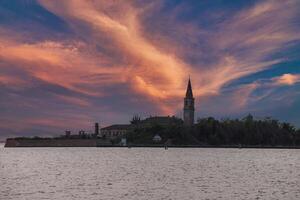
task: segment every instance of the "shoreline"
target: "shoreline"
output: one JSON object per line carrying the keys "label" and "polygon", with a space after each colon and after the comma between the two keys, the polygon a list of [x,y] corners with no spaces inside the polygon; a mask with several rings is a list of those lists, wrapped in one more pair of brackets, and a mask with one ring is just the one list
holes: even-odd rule
{"label": "shoreline", "polygon": [[111,145],[109,146],[98,146],[96,147],[108,148],[118,147],[125,148],[233,148],[244,149],[242,148],[249,149],[300,149],[300,146],[245,146],[231,145],[227,146],[217,145],[140,145],[122,146]]}
{"label": "shoreline", "polygon": [[8,138],[4,144],[4,148],[30,148],[41,147],[39,148],[48,147],[46,148],[53,147],[83,147],[106,148],[166,148],[164,149],[173,148],[233,148],[244,149],[242,148],[251,149],[300,149],[300,146],[284,146],[280,145],[276,146],[266,145],[244,145],[240,144],[224,145],[206,145],[208,144],[191,145],[157,144],[129,144],[125,145],[117,144],[111,144],[108,140],[98,139],[39,139],[16,139]]}
{"label": "shoreline", "polygon": [[211,146],[201,145],[172,145],[168,146],[162,145],[132,145],[128,146],[114,145],[93,146],[83,146],[85,145],[79,146],[43,146],[39,145],[31,146],[5,146],[4,144],[4,148],[88,148],[86,147],[93,148],[129,148],[127,149],[136,148],[161,148],[165,149],[172,148],[190,148],[188,149],[197,148],[201,148],[206,149],[210,148],[221,149],[300,149],[300,147],[298,146],[240,146],[234,146],[236,145],[228,146],[215,146],[209,145]]}

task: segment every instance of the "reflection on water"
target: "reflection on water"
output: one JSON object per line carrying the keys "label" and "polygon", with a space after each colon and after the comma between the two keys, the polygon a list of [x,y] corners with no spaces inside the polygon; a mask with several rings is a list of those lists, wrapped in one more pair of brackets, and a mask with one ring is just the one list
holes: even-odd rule
{"label": "reflection on water", "polygon": [[254,149],[185,149],[139,148],[49,148],[6,148],[0,147],[0,199],[91,199],[135,199],[139,200],[160,199],[283,199],[300,199],[300,150]]}

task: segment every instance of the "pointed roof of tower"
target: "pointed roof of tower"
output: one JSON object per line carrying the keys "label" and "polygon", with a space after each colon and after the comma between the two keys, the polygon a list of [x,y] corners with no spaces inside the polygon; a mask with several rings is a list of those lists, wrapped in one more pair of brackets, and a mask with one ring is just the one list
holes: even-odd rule
{"label": "pointed roof of tower", "polygon": [[188,84],[186,92],[186,98],[193,98],[192,86],[191,85],[190,77],[189,76]]}

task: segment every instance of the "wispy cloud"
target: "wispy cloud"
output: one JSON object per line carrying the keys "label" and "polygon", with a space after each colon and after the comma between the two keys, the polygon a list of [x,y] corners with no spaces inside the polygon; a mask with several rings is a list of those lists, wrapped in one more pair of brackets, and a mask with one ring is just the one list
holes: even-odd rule
{"label": "wispy cloud", "polygon": [[286,51],[288,47],[300,40],[299,27],[295,26],[294,19],[299,15],[298,10],[300,6],[298,1],[287,1],[283,2],[273,1],[265,1],[255,4],[252,8],[247,8],[228,18],[216,25],[216,29],[209,38],[211,48],[216,61],[208,67],[203,67],[202,71],[199,70],[195,73],[199,73],[201,87],[217,93],[225,85],[232,81],[270,68],[276,64],[283,62],[289,58],[275,55],[280,51]]}
{"label": "wispy cloud", "polygon": [[[173,92],[168,89],[171,88],[175,91],[182,88],[182,82],[186,71],[188,71],[189,66],[185,65],[182,61],[167,52],[162,51],[145,38],[142,29],[142,25],[139,17],[143,14],[142,11],[127,2],[118,1],[113,3],[109,2],[92,2],[71,0],[73,1],[64,1],[62,10],[60,5],[52,1],[41,1],[41,3],[53,12],[59,15],[71,23],[79,24],[83,24],[91,30],[91,34],[96,44],[100,45],[104,42],[98,35],[104,35],[112,40],[110,46],[114,45],[115,51],[122,53],[123,61],[127,65],[126,70],[131,76],[131,83],[138,92],[147,94],[152,96],[165,98],[163,97],[173,96]],[[143,82],[144,88],[134,86]],[[165,90],[165,95],[158,93]]]}

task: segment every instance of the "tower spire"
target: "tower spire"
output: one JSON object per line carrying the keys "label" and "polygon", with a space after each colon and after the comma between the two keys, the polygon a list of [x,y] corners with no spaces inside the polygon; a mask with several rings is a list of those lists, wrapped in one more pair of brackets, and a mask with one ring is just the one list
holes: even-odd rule
{"label": "tower spire", "polygon": [[184,109],[183,107],[184,113],[184,117],[183,115],[184,120],[184,124],[187,126],[193,126],[194,122],[194,99],[192,89],[191,81],[189,76],[188,84],[187,86],[186,95],[184,99]]}
{"label": "tower spire", "polygon": [[193,98],[192,85],[191,87],[190,75],[189,77],[188,84],[186,92],[186,98]]}

